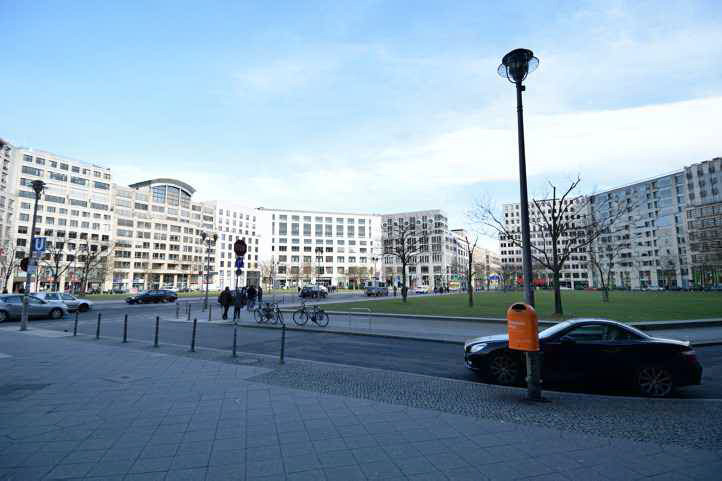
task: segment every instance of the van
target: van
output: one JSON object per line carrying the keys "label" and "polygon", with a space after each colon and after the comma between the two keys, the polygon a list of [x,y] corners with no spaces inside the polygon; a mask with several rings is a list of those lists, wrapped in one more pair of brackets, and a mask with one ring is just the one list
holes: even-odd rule
{"label": "van", "polygon": [[389,290],[384,281],[373,280],[371,281],[367,281],[365,287],[367,297],[368,296],[389,296]]}

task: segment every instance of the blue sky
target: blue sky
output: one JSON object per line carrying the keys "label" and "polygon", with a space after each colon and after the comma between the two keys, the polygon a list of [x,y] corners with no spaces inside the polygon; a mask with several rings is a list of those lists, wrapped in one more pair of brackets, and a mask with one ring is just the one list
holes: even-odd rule
{"label": "blue sky", "polygon": [[672,170],[722,154],[722,138],[718,125],[722,101],[722,2],[645,2],[383,2],[379,1],[329,2],[29,2],[0,0],[0,42],[4,50],[0,82],[0,135],[12,142],[110,166],[117,182],[125,184],[156,176],[175,176],[197,187],[199,199],[223,198],[254,206],[384,212],[442,207],[455,225],[466,225],[465,213],[479,197],[501,203],[518,199],[514,88],[495,74],[501,56],[514,47],[531,48],[540,59],[540,68],[528,78],[525,105],[530,193],[543,196],[548,180],[562,184],[579,173],[586,193]]}

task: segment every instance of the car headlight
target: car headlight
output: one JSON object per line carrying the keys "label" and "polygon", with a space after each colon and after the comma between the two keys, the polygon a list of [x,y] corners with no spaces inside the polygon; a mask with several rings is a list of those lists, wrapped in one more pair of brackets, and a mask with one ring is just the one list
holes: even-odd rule
{"label": "car headlight", "polygon": [[471,353],[475,353],[480,351],[484,349],[487,345],[486,343],[478,343],[480,344],[475,344],[471,346],[470,351]]}

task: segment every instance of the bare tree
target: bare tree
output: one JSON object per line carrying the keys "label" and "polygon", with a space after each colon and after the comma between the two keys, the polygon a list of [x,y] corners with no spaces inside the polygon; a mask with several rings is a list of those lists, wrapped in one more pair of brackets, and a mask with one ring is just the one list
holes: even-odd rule
{"label": "bare tree", "polygon": [[[603,218],[595,219],[586,213],[590,206],[588,197],[577,196],[573,193],[581,181],[578,177],[559,197],[557,187],[550,183],[551,196],[541,200],[533,199],[534,210],[531,212],[530,227],[533,239],[530,246],[533,260],[551,272],[554,291],[554,313],[558,316],[563,316],[560,281],[562,270],[572,254],[585,253],[588,245],[595,241],[618,217],[624,210],[620,209]],[[523,247],[519,227],[507,225],[503,218],[491,206],[478,202],[472,214],[473,218],[481,224],[497,231],[501,238],[518,247]]]}
{"label": "bare tree", "polygon": [[269,260],[260,262],[260,266],[261,274],[263,283],[265,281],[267,286],[274,287],[274,283],[275,277],[277,273],[277,265],[274,257],[271,257]]}
{"label": "bare tree", "polygon": [[68,255],[65,251],[65,244],[62,242],[57,242],[53,245],[48,247],[41,259],[40,264],[53,280],[54,291],[60,291],[60,277],[70,268],[72,261],[72,255]]}
{"label": "bare tree", "polygon": [[671,254],[665,254],[660,257],[659,263],[659,267],[665,282],[665,286],[668,290],[672,285],[674,280],[676,280],[676,276],[678,260],[678,257]]}
{"label": "bare tree", "polygon": [[468,296],[468,301],[469,307],[473,307],[474,303],[474,274],[475,270],[474,255],[478,242],[478,236],[475,236],[473,243],[467,232],[463,237],[464,248],[468,255],[467,261],[468,265],[466,271],[466,277]]}
{"label": "bare tree", "polygon": [[[114,244],[109,245],[105,244],[97,245],[91,245],[86,238],[80,248],[82,253],[77,257],[80,264],[80,285],[81,293],[85,293],[88,283],[92,281],[98,281],[103,282],[111,270],[111,256],[115,246]],[[148,266],[153,266],[150,262]]]}
{"label": "bare tree", "polygon": [[416,241],[416,235],[427,236],[426,230],[417,231],[416,226],[412,224],[407,220],[396,220],[389,218],[387,224],[382,227],[386,232],[386,237],[383,242],[383,251],[384,255],[395,257],[401,264],[401,268],[402,284],[401,289],[403,302],[407,302],[407,267],[412,264],[416,256],[419,252],[419,246]]}
{"label": "bare tree", "polygon": [[0,279],[2,279],[2,290],[6,290],[10,279],[13,274],[19,266],[20,260],[17,256],[18,252],[17,246],[9,240],[4,240],[2,247],[2,254],[0,254]]}

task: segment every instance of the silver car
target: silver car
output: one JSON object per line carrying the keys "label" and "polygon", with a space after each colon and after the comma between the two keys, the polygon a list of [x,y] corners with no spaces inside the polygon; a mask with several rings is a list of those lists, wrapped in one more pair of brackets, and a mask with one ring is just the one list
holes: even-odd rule
{"label": "silver car", "polygon": [[51,292],[40,292],[31,294],[45,301],[59,301],[65,304],[70,312],[73,312],[77,310],[81,312],[86,312],[92,308],[92,302],[86,299],[79,298],[67,293]]}
{"label": "silver car", "polygon": [[[32,295],[28,296],[28,316],[32,318],[44,318],[59,319],[67,315],[68,310],[65,304],[60,301],[46,301]],[[22,310],[22,302],[23,296],[19,294],[4,294],[0,296],[0,322],[13,319],[20,319]]]}

